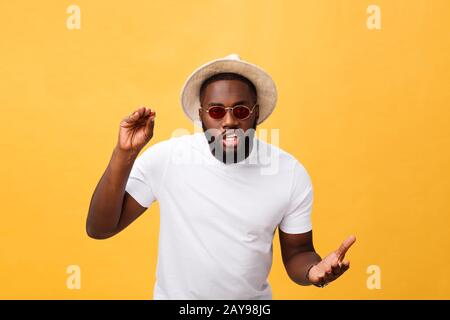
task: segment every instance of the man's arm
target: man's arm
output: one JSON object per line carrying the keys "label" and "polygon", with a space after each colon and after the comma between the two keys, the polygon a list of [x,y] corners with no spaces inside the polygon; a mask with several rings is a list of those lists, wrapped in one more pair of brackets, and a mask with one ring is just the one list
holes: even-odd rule
{"label": "man's arm", "polygon": [[127,193],[125,192],[125,188],[131,169],[136,158],[136,155],[124,152],[115,148],[111,159],[93,194],[90,205],[86,226],[86,232],[91,238],[100,239],[105,239],[113,236],[122,230],[141,215],[147,208],[143,207]]}
{"label": "man's arm", "polygon": [[303,286],[311,285],[311,283],[307,277],[307,273],[310,268],[320,262],[321,258],[315,251],[312,239],[312,231],[300,234],[289,234],[284,232],[279,229],[279,235],[282,257],[285,268],[291,280],[300,285],[305,285]]}
{"label": "man's arm", "polygon": [[352,236],[348,237],[341,245],[338,249],[332,252],[323,259],[315,252],[312,240],[312,231],[301,234],[291,234],[285,233],[279,230],[280,243],[281,247],[283,262],[289,277],[296,283],[302,285],[308,285],[313,284],[318,286],[322,286],[337,279],[349,268],[349,261],[343,260],[347,251],[356,240],[356,237]]}
{"label": "man's arm", "polygon": [[93,194],[86,223],[86,231],[89,236],[96,239],[103,239],[108,238],[116,234],[122,230],[141,215],[147,209],[143,207],[126,192],[125,189],[132,167],[141,149],[149,142],[153,135],[154,117],[156,115],[146,108],[142,107],[131,115],[123,119],[120,125],[119,140],[114,150],[110,161]]}

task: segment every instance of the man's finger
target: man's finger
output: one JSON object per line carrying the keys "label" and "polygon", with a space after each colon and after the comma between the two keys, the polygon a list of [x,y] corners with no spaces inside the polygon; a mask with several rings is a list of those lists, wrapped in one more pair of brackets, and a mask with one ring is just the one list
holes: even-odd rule
{"label": "man's finger", "polygon": [[343,264],[341,268],[341,274],[345,273],[349,268],[349,264],[347,265]]}
{"label": "man's finger", "polygon": [[147,120],[146,127],[146,133],[147,135],[153,132],[154,125],[154,121],[156,114],[153,112],[152,112]]}
{"label": "man's finger", "polygon": [[127,122],[132,122],[136,121],[139,117],[140,116],[138,111],[133,112],[130,116],[129,114],[129,117],[127,118]]}
{"label": "man's finger", "polygon": [[339,277],[340,274],[336,275],[335,276],[332,272],[331,274],[326,274],[324,278],[323,277],[323,282],[325,283],[329,283],[335,280]]}
{"label": "man's finger", "polygon": [[332,271],[333,275],[339,275],[341,272],[341,265],[338,263],[334,264],[332,266]]}
{"label": "man's finger", "polygon": [[137,110],[137,111],[139,115],[140,116],[142,116],[143,115],[145,111],[145,107],[144,106],[140,106]]}
{"label": "man's finger", "polygon": [[353,245],[356,240],[356,236],[352,235],[345,240],[344,241],[338,249],[336,253],[340,262],[344,258],[346,253],[351,246]]}

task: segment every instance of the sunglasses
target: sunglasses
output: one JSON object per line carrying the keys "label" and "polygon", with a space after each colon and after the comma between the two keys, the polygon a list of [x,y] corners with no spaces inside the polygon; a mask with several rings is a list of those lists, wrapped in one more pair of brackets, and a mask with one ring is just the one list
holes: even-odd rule
{"label": "sunglasses", "polygon": [[255,104],[251,109],[245,105],[237,105],[232,107],[216,106],[212,106],[205,110],[209,115],[212,119],[219,120],[225,117],[226,113],[229,108],[231,110],[234,117],[239,120],[245,120],[250,117],[250,116],[253,112],[255,107],[258,104]]}

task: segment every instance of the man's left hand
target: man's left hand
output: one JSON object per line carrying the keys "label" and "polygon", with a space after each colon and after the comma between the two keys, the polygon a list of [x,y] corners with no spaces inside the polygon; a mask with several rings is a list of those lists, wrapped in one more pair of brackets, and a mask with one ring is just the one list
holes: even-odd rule
{"label": "man's left hand", "polygon": [[356,237],[352,235],[347,238],[341,245],[338,249],[334,251],[327,256],[320,262],[316,265],[311,268],[307,276],[309,281],[313,284],[319,286],[323,286],[335,280],[339,277],[346,271],[349,269],[350,263],[348,260],[344,260],[345,255],[349,248],[353,245],[356,240]]}

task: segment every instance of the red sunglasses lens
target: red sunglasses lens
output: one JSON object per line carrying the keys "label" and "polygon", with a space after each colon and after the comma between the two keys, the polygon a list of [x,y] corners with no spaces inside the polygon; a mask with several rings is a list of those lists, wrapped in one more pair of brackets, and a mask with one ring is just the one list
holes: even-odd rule
{"label": "red sunglasses lens", "polygon": [[244,119],[248,117],[250,113],[250,111],[247,107],[241,106],[236,106],[233,110],[233,114],[235,118],[240,119]]}
{"label": "red sunglasses lens", "polygon": [[210,116],[214,119],[220,119],[224,117],[226,113],[226,112],[225,108],[217,106],[218,107],[213,107],[209,108],[208,112]]}

